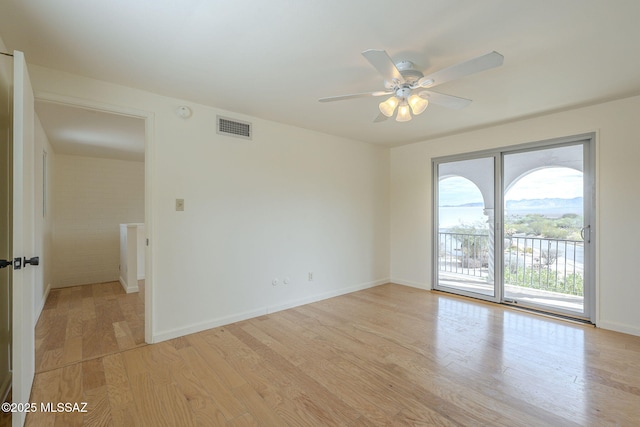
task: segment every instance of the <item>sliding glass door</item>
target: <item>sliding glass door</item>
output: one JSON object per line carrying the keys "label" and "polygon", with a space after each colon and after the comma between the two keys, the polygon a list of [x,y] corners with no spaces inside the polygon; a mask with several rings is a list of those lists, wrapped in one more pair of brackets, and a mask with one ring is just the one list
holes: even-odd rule
{"label": "sliding glass door", "polygon": [[433,162],[434,180],[434,284],[435,289],[587,320],[593,320],[593,241],[595,237],[593,226],[593,136],[570,140],[533,144],[496,152],[437,159]]}
{"label": "sliding glass door", "polygon": [[591,289],[585,289],[585,280],[589,274],[588,253],[591,234],[589,210],[584,207],[589,204],[590,196],[584,190],[592,187],[586,181],[591,175],[585,171],[585,161],[589,153],[587,142],[503,154],[503,171],[504,301],[541,310],[583,318],[589,318],[589,304],[585,298]]}
{"label": "sliding glass door", "polygon": [[495,300],[499,294],[496,288],[495,271],[495,180],[496,160],[495,156],[486,156],[470,159],[448,161],[437,163],[434,169],[437,186],[435,193],[437,210],[435,211],[437,240],[437,267],[436,288],[465,295],[491,300]]}

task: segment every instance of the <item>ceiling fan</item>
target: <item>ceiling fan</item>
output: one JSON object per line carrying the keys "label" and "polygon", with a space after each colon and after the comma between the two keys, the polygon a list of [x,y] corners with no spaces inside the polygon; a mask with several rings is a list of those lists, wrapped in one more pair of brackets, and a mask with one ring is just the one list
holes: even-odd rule
{"label": "ceiling fan", "polygon": [[319,102],[329,102],[364,97],[376,97],[388,95],[393,95],[379,104],[380,113],[374,122],[380,122],[392,117],[397,107],[396,121],[402,122],[411,120],[412,114],[419,115],[425,110],[429,102],[449,108],[460,109],[470,104],[471,100],[429,90],[438,85],[502,65],[504,57],[495,51],[449,67],[425,76],[421,71],[417,70],[412,62],[404,60],[395,64],[385,50],[370,49],[361,53],[372,64],[384,78],[384,84],[385,90],[321,98]]}

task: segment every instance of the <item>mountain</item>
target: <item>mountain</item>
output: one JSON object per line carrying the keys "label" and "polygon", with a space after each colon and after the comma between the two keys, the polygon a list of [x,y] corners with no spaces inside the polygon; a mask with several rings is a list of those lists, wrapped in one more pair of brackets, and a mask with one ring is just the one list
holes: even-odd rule
{"label": "mountain", "polygon": [[[572,210],[581,209],[583,205],[583,197],[576,197],[571,199],[559,198],[529,199],[517,200],[510,200],[506,201],[506,210],[533,210],[556,209],[566,208]],[[485,203],[479,202],[474,202],[456,205],[444,205],[440,207],[483,207]]]}
{"label": "mountain", "polygon": [[485,203],[481,202],[474,202],[472,203],[468,203],[457,205],[443,205],[440,207],[483,207]]}
{"label": "mountain", "polygon": [[583,197],[576,197],[571,199],[555,198],[534,199],[514,200],[510,200],[506,202],[506,210],[531,210],[554,209],[562,208],[571,209],[581,209],[583,205]]}

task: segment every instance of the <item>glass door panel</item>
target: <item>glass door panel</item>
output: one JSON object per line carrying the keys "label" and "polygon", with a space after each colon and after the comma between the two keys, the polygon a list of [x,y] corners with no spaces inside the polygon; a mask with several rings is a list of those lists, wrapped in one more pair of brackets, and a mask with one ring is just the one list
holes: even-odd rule
{"label": "glass door panel", "polygon": [[507,154],[503,154],[503,198],[504,202],[503,225],[504,246],[503,263],[504,301],[552,312],[586,318],[585,303],[585,284],[584,199],[584,144],[578,144]]}
{"label": "glass door panel", "polygon": [[436,248],[437,258],[434,288],[442,290],[485,299],[495,300],[498,295],[495,284],[494,265],[494,232],[495,158],[491,156],[466,160],[442,162],[435,165],[437,183],[435,188],[436,200]]}

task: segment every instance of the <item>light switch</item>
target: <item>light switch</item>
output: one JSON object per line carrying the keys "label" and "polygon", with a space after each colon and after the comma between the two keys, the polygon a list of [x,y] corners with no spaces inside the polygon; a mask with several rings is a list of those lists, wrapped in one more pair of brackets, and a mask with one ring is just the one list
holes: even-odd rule
{"label": "light switch", "polygon": [[176,199],[175,208],[176,211],[184,211],[184,199]]}

